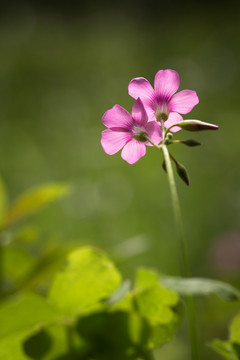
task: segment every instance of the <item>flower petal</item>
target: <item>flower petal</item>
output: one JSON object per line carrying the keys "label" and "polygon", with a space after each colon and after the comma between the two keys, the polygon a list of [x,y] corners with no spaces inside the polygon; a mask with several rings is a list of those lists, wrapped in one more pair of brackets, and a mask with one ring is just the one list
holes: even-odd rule
{"label": "flower petal", "polygon": [[107,129],[102,132],[101,144],[105,152],[110,155],[114,154],[120,150],[131,138],[131,136],[130,132],[128,132],[114,131],[110,129]]}
{"label": "flower petal", "polygon": [[159,70],[155,76],[154,82],[154,86],[156,94],[157,101],[161,103],[164,102],[168,102],[172,95],[178,90],[180,82],[178,73],[177,72],[173,70],[168,69],[166,70]]}
{"label": "flower petal", "polygon": [[168,107],[169,110],[178,112],[182,114],[185,114],[191,111],[193,107],[199,103],[199,99],[195,91],[189,90],[182,90],[173,96],[169,102]]}
{"label": "flower petal", "polygon": [[148,117],[146,111],[140,98],[138,98],[134,104],[132,108],[132,116],[133,120],[137,123],[137,125],[141,126],[145,126],[148,121]]}
{"label": "flower petal", "polygon": [[130,129],[131,128],[133,123],[131,115],[124,108],[119,105],[114,105],[111,109],[106,111],[102,117],[102,121],[105,126],[109,128],[114,127],[121,127],[126,129]]}
{"label": "flower petal", "polygon": [[130,164],[132,164],[136,162],[142,157],[146,154],[146,148],[144,143],[140,142],[135,139],[133,139],[127,143],[124,147],[121,153],[121,157]]}
{"label": "flower petal", "polygon": [[144,103],[144,107],[147,114],[148,120],[149,121],[157,120],[156,117],[156,113],[154,109],[154,107],[147,105],[145,101]]}
{"label": "flower petal", "polygon": [[[158,123],[155,121],[151,121],[146,124],[145,128],[150,138],[154,143],[159,144],[159,143],[162,139],[162,135],[159,123]],[[151,146],[153,145],[148,142],[147,141],[146,145]]]}
{"label": "flower petal", "polygon": [[140,97],[145,106],[146,102],[146,104],[154,106],[155,94],[153,89],[150,83],[146,79],[142,77],[138,77],[131,80],[128,87],[128,91],[129,95],[136,99]]}
{"label": "flower petal", "polygon": [[[183,119],[181,115],[175,112],[171,112],[168,117],[168,118],[164,123],[164,127],[167,128],[168,128],[173,125],[178,123],[179,122],[183,121]],[[172,128],[171,127],[171,132],[176,132],[180,130],[181,130],[181,128],[177,126],[176,126]]]}

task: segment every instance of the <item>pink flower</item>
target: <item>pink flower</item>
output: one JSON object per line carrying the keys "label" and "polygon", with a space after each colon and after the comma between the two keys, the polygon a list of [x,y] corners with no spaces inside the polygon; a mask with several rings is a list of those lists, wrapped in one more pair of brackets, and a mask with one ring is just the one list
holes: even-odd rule
{"label": "pink flower", "polygon": [[110,155],[117,153],[122,147],[121,157],[129,163],[132,164],[136,162],[145,155],[146,151],[145,145],[151,146],[147,138],[151,139],[154,143],[158,143],[162,140],[160,126],[156,121],[152,121],[148,122],[148,117],[141,100],[137,99],[132,108],[132,116],[125,109],[118,105],[113,106],[113,108],[105,112],[102,119],[103,124],[109,128],[102,132],[101,144],[105,152]]}
{"label": "pink flower", "polygon": [[[149,120],[155,120],[159,121],[161,117],[164,121],[165,119],[164,125],[167,129],[170,126],[183,120],[182,116],[179,114],[188,114],[199,101],[198,97],[195,91],[189,90],[183,90],[177,93],[175,92],[178,90],[180,82],[178,72],[168,69],[166,70],[159,70],[156,75],[154,81],[154,90],[151,85],[146,79],[141,77],[133,79],[129,84],[128,89],[129,95],[136,99],[139,98],[141,99],[148,115]],[[180,127],[175,127],[170,131],[174,132],[180,130]]]}

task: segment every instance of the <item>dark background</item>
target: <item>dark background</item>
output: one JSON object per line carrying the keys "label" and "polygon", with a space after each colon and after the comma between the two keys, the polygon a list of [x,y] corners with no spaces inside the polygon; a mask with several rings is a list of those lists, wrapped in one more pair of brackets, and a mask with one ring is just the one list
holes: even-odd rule
{"label": "dark background", "polygon": [[[161,167],[161,154],[149,147],[145,157],[132,166],[124,162],[119,155],[109,156],[104,153],[100,144],[101,131],[105,129],[101,122],[103,113],[117,103],[130,111],[133,103],[127,92],[128,83],[133,77],[144,76],[153,84],[154,75],[160,69],[170,68],[179,72],[181,83],[179,88],[197,90],[200,102],[186,118],[194,118],[220,125],[219,132],[196,133],[195,138],[203,143],[202,147],[192,148],[177,145],[171,150],[175,157],[186,166],[190,174],[191,184],[189,188],[177,179],[192,272],[193,276],[209,277],[227,281],[239,287],[240,253],[240,191],[239,142],[240,120],[239,100],[240,58],[239,1],[212,2],[112,1],[61,1],[57,3],[48,1],[16,2],[2,1],[0,5],[0,172],[8,189],[10,201],[27,188],[47,181],[65,181],[74,184],[75,189],[72,195],[35,216],[30,220],[40,228],[42,244],[47,247],[50,235],[60,243],[94,244],[104,249],[114,258],[125,277],[133,278],[137,266],[151,266],[164,273],[179,275],[178,248],[166,176]],[[197,300],[200,339],[203,344],[216,337],[227,338],[227,326],[239,307],[214,298]],[[156,358],[185,359],[190,355],[181,332],[173,342],[156,352]],[[218,359],[206,346],[203,350],[203,359]],[[182,139],[193,136],[183,131],[175,136]]]}

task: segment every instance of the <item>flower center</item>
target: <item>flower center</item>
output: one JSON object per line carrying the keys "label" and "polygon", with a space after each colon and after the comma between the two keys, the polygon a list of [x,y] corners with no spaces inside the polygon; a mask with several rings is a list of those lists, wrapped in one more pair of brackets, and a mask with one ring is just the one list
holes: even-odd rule
{"label": "flower center", "polygon": [[166,121],[168,118],[169,112],[167,108],[167,104],[166,103],[162,103],[161,105],[156,104],[154,105],[155,113],[157,121],[162,121],[160,120]]}
{"label": "flower center", "polygon": [[133,131],[132,130],[133,134],[132,137],[137,140],[141,142],[146,142],[148,139],[148,133],[146,132],[147,131],[138,127],[134,126]]}

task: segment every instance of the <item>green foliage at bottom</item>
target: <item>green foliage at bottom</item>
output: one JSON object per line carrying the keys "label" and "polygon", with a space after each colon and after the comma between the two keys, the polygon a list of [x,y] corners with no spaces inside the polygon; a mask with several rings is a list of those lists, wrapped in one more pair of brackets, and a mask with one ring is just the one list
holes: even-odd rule
{"label": "green foliage at bottom", "polygon": [[31,359],[40,360],[108,360],[112,359],[119,360],[150,359],[152,349],[169,341],[177,330],[183,318],[183,307],[178,295],[173,291],[162,286],[158,280],[158,274],[151,270],[142,269],[137,272],[135,285],[131,288],[121,281],[121,276],[115,266],[107,256],[97,249],[89,247],[83,247],[75,250],[68,257],[68,262],[62,271],[56,274],[46,298],[36,294],[27,294],[13,298],[5,304],[0,307],[1,326],[0,331],[0,360],[27,360]]}
{"label": "green foliage at bottom", "polygon": [[87,346],[85,357],[81,358],[97,359],[101,360],[108,359],[125,360],[129,359],[146,358],[147,350],[144,345],[149,337],[149,325],[144,321],[141,322],[141,334],[138,343],[135,343],[131,333],[129,330],[131,321],[131,314],[123,311],[116,311],[114,312],[100,312],[86,317],[79,320],[77,324],[77,330],[80,336],[85,339]]}

